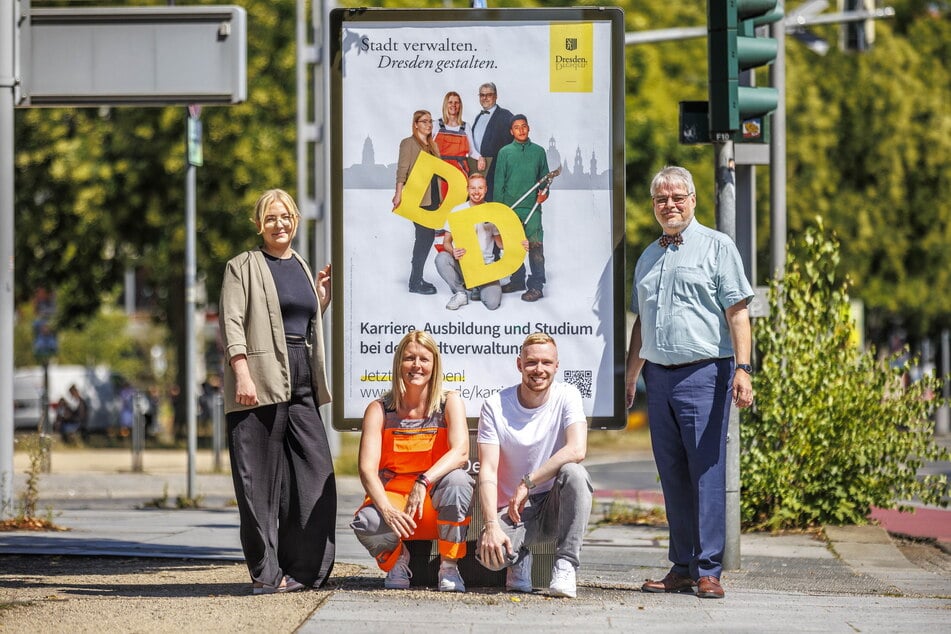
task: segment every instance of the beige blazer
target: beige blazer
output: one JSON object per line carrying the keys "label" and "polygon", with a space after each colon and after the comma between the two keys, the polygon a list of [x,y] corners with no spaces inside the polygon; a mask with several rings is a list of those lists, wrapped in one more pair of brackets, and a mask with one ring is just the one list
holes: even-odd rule
{"label": "beige blazer", "polygon": [[[260,406],[288,402],[291,397],[290,374],[287,349],[279,300],[276,287],[261,250],[257,249],[235,256],[226,265],[220,297],[219,322],[225,356],[223,393],[226,413],[255,408],[236,403],[236,377],[229,360],[243,353],[247,358],[250,374],[255,385]],[[332,401],[327,378],[321,314],[319,310],[310,324],[307,346],[310,354],[314,391],[318,406]],[[313,289],[314,280],[309,267],[297,253],[292,255],[301,263]]]}

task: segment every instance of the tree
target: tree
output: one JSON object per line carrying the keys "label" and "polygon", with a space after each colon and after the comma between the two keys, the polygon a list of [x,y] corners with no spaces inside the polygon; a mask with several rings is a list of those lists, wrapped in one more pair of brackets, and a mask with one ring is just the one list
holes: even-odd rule
{"label": "tree", "polygon": [[[83,327],[109,294],[117,295],[127,266],[145,267],[159,296],[154,318],[170,327],[171,342],[178,347],[179,376],[184,376],[184,254],[185,108],[28,109],[16,112],[16,299],[25,303],[38,286],[57,289],[57,328]],[[222,269],[228,257],[253,245],[258,240],[250,220],[252,203],[263,190],[279,186],[295,193],[295,53],[295,3],[253,0],[243,3],[248,13],[248,100],[241,105],[203,109],[205,166],[198,169],[197,268],[215,302]]]}
{"label": "tree", "polygon": [[[854,282],[853,293],[864,301],[872,341],[884,341],[889,328],[901,324],[914,339],[932,334],[951,323],[951,294],[932,292],[951,285],[951,206],[945,203],[951,195],[951,115],[946,104],[951,102],[951,75],[946,64],[951,52],[951,20],[933,17],[921,2],[896,3],[897,19],[877,21],[875,46],[861,56],[831,50],[818,70],[818,58],[801,47],[787,46],[788,171],[788,206],[790,234],[799,232],[819,213],[842,239],[842,267]],[[834,39],[834,27],[828,27],[827,37]]]}
{"label": "tree", "polygon": [[788,256],[785,279],[770,284],[768,317],[755,320],[755,338],[761,363],[754,380],[756,404],[741,425],[742,520],[747,527],[774,529],[811,527],[823,524],[863,524],[872,506],[892,508],[914,498],[930,504],[947,504],[948,484],[947,475],[916,476],[923,461],[948,460],[948,452],[935,444],[931,416],[940,402],[933,397],[941,383],[931,375],[904,388],[900,377],[909,368],[896,357],[878,359],[873,351],[861,352],[855,344],[847,283],[839,282],[840,246],[834,235],[828,235],[820,218],[816,226],[808,228],[798,246],[799,257]]}

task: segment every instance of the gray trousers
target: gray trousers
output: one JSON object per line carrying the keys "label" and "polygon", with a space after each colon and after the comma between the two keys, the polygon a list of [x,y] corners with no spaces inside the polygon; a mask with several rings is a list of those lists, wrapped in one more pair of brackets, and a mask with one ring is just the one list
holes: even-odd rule
{"label": "gray trousers", "polygon": [[[453,293],[466,291],[459,264],[449,252],[443,251],[436,254],[435,263],[437,271]],[[479,287],[481,301],[488,310],[496,310],[500,305],[502,296],[501,285],[498,280]]]}
{"label": "gray trousers", "polygon": [[[461,544],[465,542],[468,527],[459,524],[470,516],[474,485],[473,480],[462,468],[450,472],[440,479],[432,488],[429,495],[437,514],[438,539],[442,542]],[[368,504],[357,511],[350,525],[359,541],[378,562],[386,560],[388,555],[398,548],[401,542],[400,536],[384,522],[382,515],[375,505]]]}
{"label": "gray trousers", "polygon": [[499,526],[512,542],[512,547],[517,557],[510,565],[520,561],[528,552],[528,547],[538,543],[555,540],[555,559],[564,559],[577,569],[580,564],[580,552],[592,506],[592,486],[586,469],[578,463],[569,463],[562,466],[550,491],[530,496],[521,515],[522,521],[515,525],[507,515],[507,506],[498,513]]}

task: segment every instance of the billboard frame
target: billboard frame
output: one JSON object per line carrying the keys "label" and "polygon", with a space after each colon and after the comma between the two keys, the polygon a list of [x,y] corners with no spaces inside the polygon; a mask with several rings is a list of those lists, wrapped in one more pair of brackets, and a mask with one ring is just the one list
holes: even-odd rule
{"label": "billboard frame", "polygon": [[[358,431],[363,419],[345,413],[346,358],[355,343],[346,338],[347,304],[341,300],[351,292],[350,272],[344,264],[347,236],[345,231],[344,136],[347,131],[344,113],[344,61],[346,46],[342,40],[345,29],[390,22],[394,27],[425,26],[429,23],[496,25],[501,28],[511,25],[557,23],[606,23],[610,29],[609,99],[610,119],[609,127],[610,185],[610,256],[599,291],[611,297],[610,318],[610,350],[604,349],[601,369],[611,373],[610,413],[587,416],[590,429],[623,429],[627,421],[625,386],[626,325],[624,298],[625,193],[624,76],[624,23],[622,10],[615,7],[574,7],[570,8],[508,9],[338,9],[331,11],[329,28],[330,116],[329,121],[331,176],[330,190],[331,210],[331,241],[336,301],[332,305],[331,373],[334,403],[332,424],[339,431]],[[511,363],[504,366],[507,386],[518,381],[513,355]],[[478,419],[469,411],[470,426],[474,426]],[[387,108],[392,105],[381,100],[379,107]],[[393,357],[389,354],[385,364],[388,369]],[[369,398],[358,406],[361,414]],[[386,301],[381,297],[381,310]],[[442,342],[442,335],[435,335]]]}

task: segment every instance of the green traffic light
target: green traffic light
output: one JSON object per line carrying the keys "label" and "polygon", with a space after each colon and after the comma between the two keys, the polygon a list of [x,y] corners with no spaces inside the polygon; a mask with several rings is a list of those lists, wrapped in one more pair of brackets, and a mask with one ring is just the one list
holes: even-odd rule
{"label": "green traffic light", "polygon": [[739,130],[743,119],[769,113],[778,106],[778,91],[771,88],[742,87],[738,85],[740,71],[753,69],[773,62],[777,56],[778,44],[774,38],[755,37],[755,26],[781,20],[783,13],[776,0],[708,0],[708,60],[710,133],[734,133]]}

